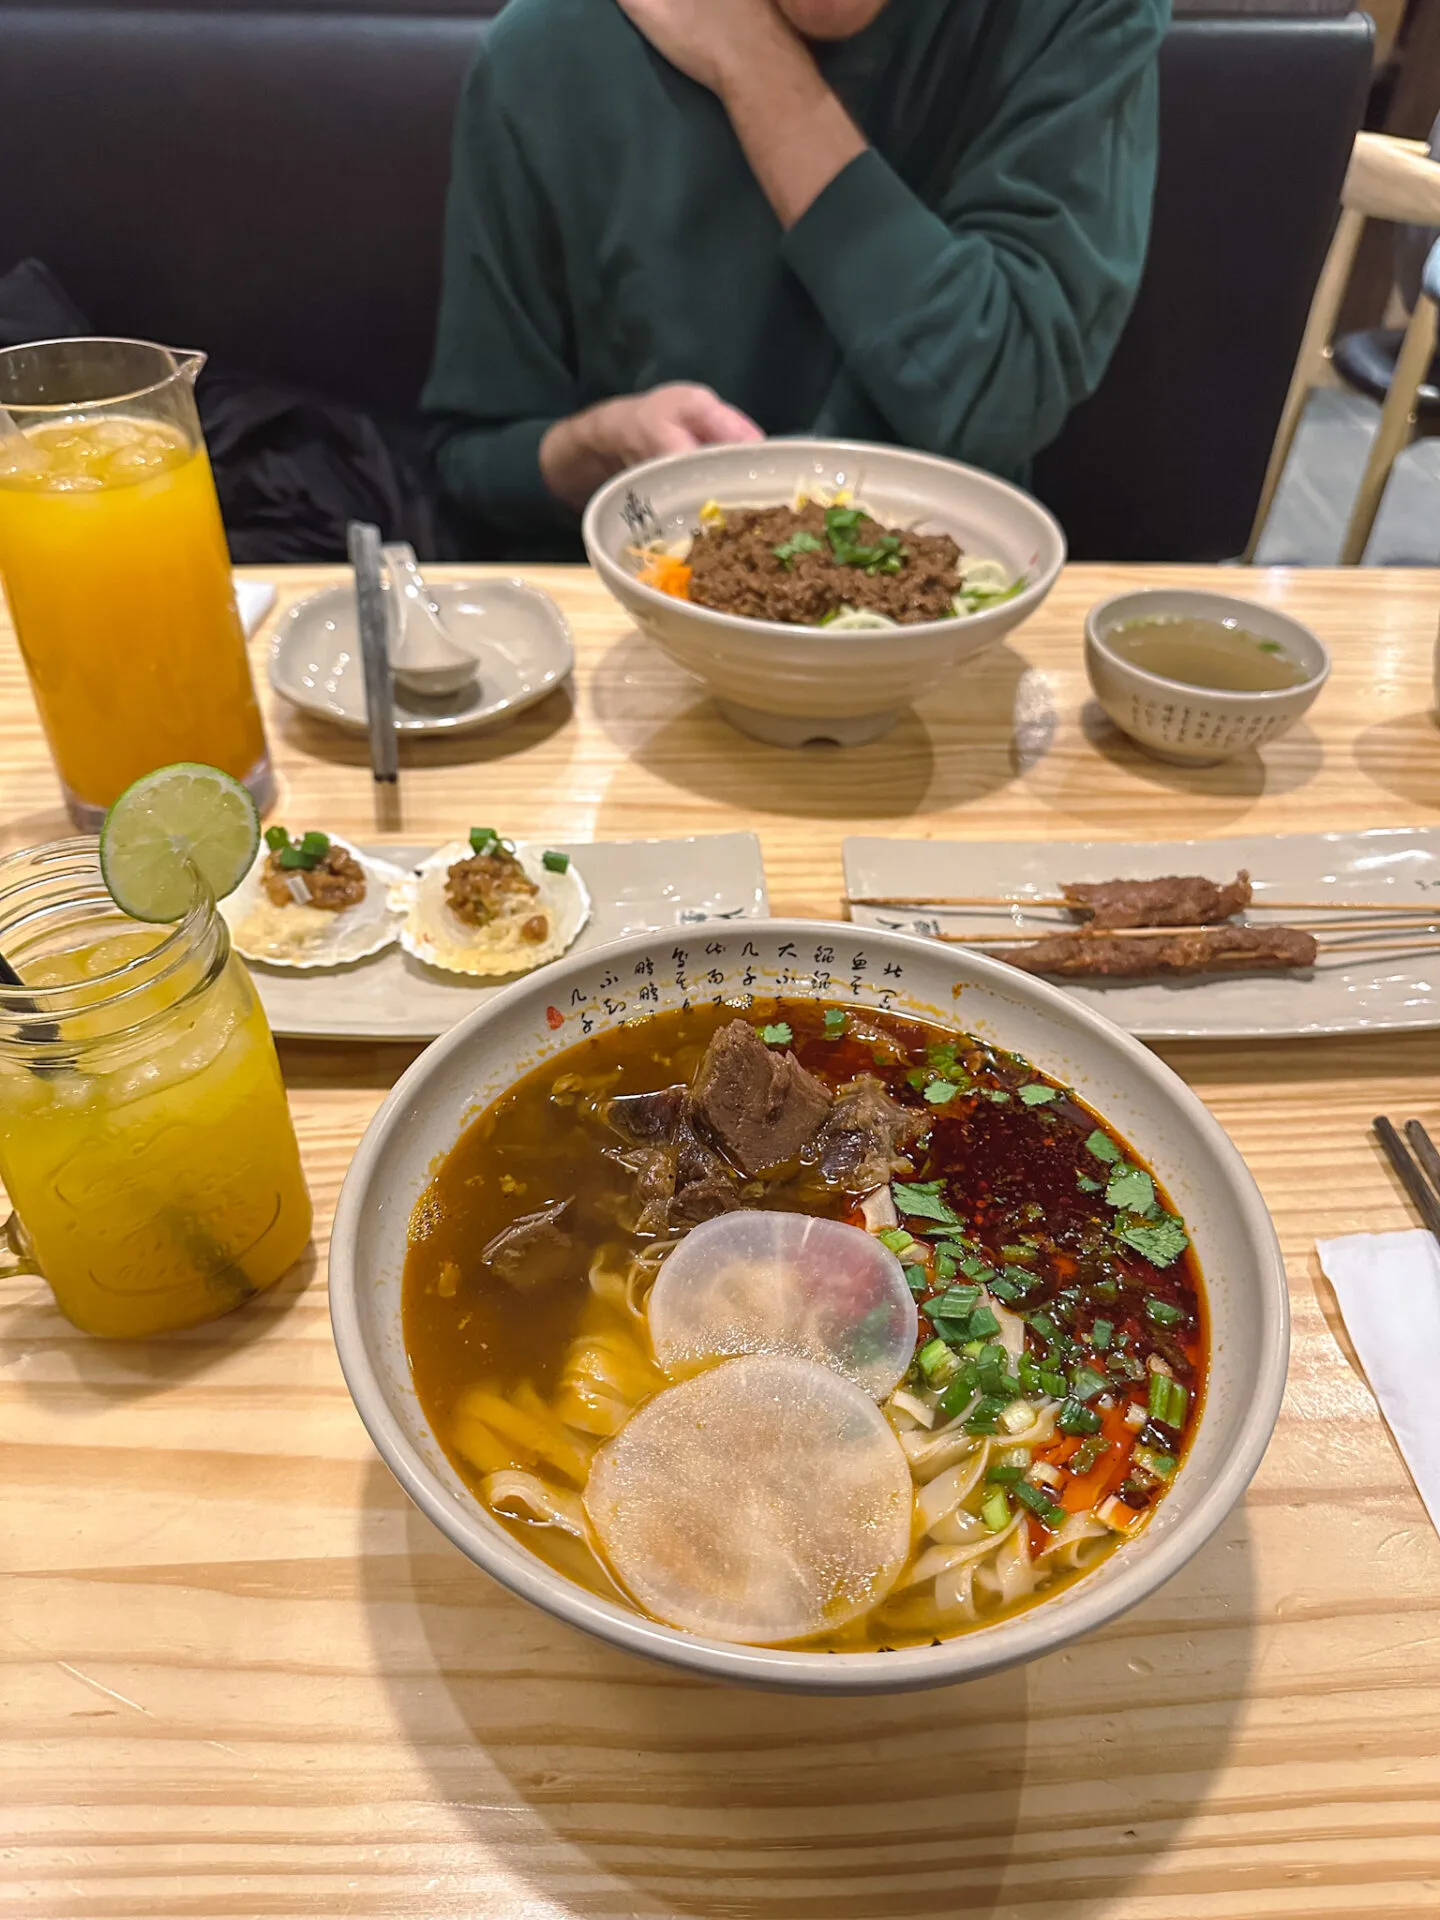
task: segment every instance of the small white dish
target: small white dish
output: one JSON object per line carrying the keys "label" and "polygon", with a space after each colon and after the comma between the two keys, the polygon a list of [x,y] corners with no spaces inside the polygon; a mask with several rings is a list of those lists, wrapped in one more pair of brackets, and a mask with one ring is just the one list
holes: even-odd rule
{"label": "small white dish", "polygon": [[[474,656],[477,674],[457,693],[429,699],[397,683],[395,691],[395,724],[402,735],[457,733],[516,715],[560,686],[573,669],[574,652],[568,623],[550,597],[519,580],[498,578],[433,584],[429,588],[451,638]],[[358,734],[366,730],[366,702],[353,590],[337,585],[294,605],[280,622],[272,647],[268,676],[275,693],[300,709]]]}
{"label": "small white dish", "polygon": [[[647,462],[612,479],[592,497],[582,521],[586,551],[601,580],[630,616],[668,655],[707,684],[723,716],[741,731],[770,744],[797,747],[817,740],[852,746],[885,734],[904,707],[943,681],[953,669],[996,643],[1041,605],[1058,577],[1065,558],[1064,536],[1054,518],[1031,496],[991,475],[949,460],[893,447],[858,442],[774,439],[759,445],[714,446]],[[965,555],[998,561],[1010,579],[1025,582],[1016,596],[974,614],[877,630],[839,630],[738,617],[660,592],[636,578],[635,546],[655,538],[670,544],[694,532],[707,500],[726,506],[788,506],[799,490],[842,491],[891,525],[952,534]]]}
{"label": "small white dish", "polygon": [[[1258,835],[1184,842],[989,842],[850,837],[843,848],[845,886],[849,896],[1054,896],[1062,883],[1193,874],[1229,881],[1241,868],[1250,872],[1255,901],[1335,900],[1335,943],[1308,973],[1263,973],[1134,980],[1067,980],[1062,987],[1072,998],[1146,1040],[1275,1038],[1440,1027],[1440,957],[1431,934],[1416,933],[1413,951],[1345,953],[1342,941],[1373,948],[1377,933],[1347,925],[1346,902],[1386,901],[1402,908],[1429,907],[1440,917],[1440,827],[1284,835]],[[857,924],[903,932],[960,934],[978,940],[1017,932],[1016,910],[855,907],[850,912]],[[1036,909],[1019,923],[1020,931],[1056,932],[1076,923],[1062,910]]]}
{"label": "small white dish", "polygon": [[[1173,763],[1210,767],[1280,737],[1309,709],[1328,677],[1331,663],[1328,649],[1311,630],[1279,610],[1244,598],[1203,590],[1160,588],[1129,592],[1098,603],[1086,616],[1085,663],[1091,686],[1103,709],[1118,728],[1154,757]],[[1307,677],[1290,688],[1257,692],[1236,692],[1195,686],[1147,672],[1115,652],[1108,640],[1119,629],[1142,619],[1203,619],[1241,626],[1264,640],[1273,640]]]}
{"label": "small white dish", "polygon": [[[724,926],[767,914],[768,902],[760,845],[752,832],[664,840],[584,843],[570,841],[536,842],[569,854],[590,895],[589,917],[569,951],[582,953],[639,931],[656,928],[670,937],[670,951],[686,953],[699,980],[710,968],[709,945]],[[407,954],[398,943],[357,964],[308,973],[253,964],[250,970],[273,1032],[287,1038],[413,1042],[436,1039],[506,984],[440,971]],[[642,1013],[655,1003],[655,989],[644,975],[612,979],[605,1003],[615,1016]],[[362,849],[412,873],[435,850],[430,846],[386,845]],[[549,978],[558,962],[538,968],[532,978]]]}

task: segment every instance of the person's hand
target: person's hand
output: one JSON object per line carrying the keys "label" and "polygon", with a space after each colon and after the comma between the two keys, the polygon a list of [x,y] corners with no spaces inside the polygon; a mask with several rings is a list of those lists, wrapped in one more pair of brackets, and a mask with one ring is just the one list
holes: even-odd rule
{"label": "person's hand", "polygon": [[542,475],[552,494],[579,511],[597,487],[614,474],[647,459],[707,446],[761,440],[764,432],[746,414],[722,401],[710,388],[699,384],[669,383],[640,394],[612,399],[554,424],[541,439],[539,454]]}
{"label": "person's hand", "polygon": [[802,43],[771,0],[616,0],[622,9],[653,47],[685,75],[723,96],[732,77],[756,63],[789,53],[803,53]]}

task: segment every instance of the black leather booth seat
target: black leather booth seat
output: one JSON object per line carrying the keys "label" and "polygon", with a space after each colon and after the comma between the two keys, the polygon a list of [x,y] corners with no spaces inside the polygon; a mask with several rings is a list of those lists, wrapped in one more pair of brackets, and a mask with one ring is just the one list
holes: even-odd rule
{"label": "black leather booth seat", "polygon": [[[369,0],[257,10],[156,5],[16,6],[0,3],[0,270],[31,254],[47,262],[97,329],[205,349],[226,367],[281,377],[392,416],[413,406],[431,350],[451,112],[487,7],[432,0],[423,12]],[[1061,515],[1080,557],[1220,558],[1242,548],[1369,76],[1370,23],[1357,16],[1308,20],[1181,20],[1164,52],[1161,174],[1151,260],[1134,318],[1106,383],[1040,463],[1036,485]]]}

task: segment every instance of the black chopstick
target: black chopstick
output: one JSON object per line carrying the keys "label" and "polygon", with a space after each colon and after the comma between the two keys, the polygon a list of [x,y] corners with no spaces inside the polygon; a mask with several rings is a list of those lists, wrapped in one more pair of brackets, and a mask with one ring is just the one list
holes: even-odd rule
{"label": "black chopstick", "polygon": [[1440,1195],[1440,1154],[1423,1124],[1413,1117],[1405,1124],[1405,1136],[1415,1157],[1434,1190]]}
{"label": "black chopstick", "polygon": [[1440,1245],[1440,1197],[1428,1183],[1421,1169],[1389,1119],[1379,1115],[1373,1122],[1373,1128],[1391,1164],[1432,1235]]}

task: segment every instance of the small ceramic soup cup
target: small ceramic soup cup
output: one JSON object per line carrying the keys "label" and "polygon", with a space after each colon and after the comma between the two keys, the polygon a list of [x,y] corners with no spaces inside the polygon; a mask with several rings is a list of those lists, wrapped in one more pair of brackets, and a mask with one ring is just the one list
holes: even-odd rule
{"label": "small ceramic soup cup", "polygon": [[[1330,673],[1330,652],[1313,632],[1292,617],[1256,601],[1204,590],[1162,588],[1129,592],[1099,603],[1086,615],[1085,659],[1088,678],[1098,701],[1114,724],[1154,757],[1174,763],[1208,767],[1279,738],[1310,708]],[[1273,640],[1306,677],[1293,687],[1260,692],[1239,692],[1199,687],[1147,671],[1118,654],[1110,639],[1121,628],[1142,620],[1198,618],[1238,624],[1263,640]]]}
{"label": "small ceramic soup cup", "polygon": [[[1288,1294],[1277,1236],[1251,1174],[1225,1133],[1183,1081],[1150,1050],[1052,985],[973,952],[860,926],[798,921],[745,921],[639,935],[550,964],[489,1000],[423,1053],[394,1088],[368,1128],[345,1180],[330,1247],[329,1286],[334,1335],[346,1383],[375,1446],[412,1500],[477,1567],[538,1608],[615,1646],[696,1674],[764,1687],[830,1694],[890,1692],[957,1683],[1060,1648],[1147,1598],[1203,1546],[1236,1503],[1261,1460],[1278,1412],[1288,1359]],[[838,1655],[802,1646],[762,1647],[705,1638],[668,1626],[572,1582],[527,1550],[465,1486],[420,1405],[406,1354],[400,1302],[409,1222],[418,1199],[467,1124],[526,1073],[596,1032],[650,1012],[717,1003],[742,1014],[756,994],[844,1003],[978,1033],[1074,1088],[1152,1167],[1187,1223],[1206,1283],[1210,1361],[1202,1413],[1183,1465],[1150,1522],[1083,1578],[1026,1609],[932,1645]]]}

